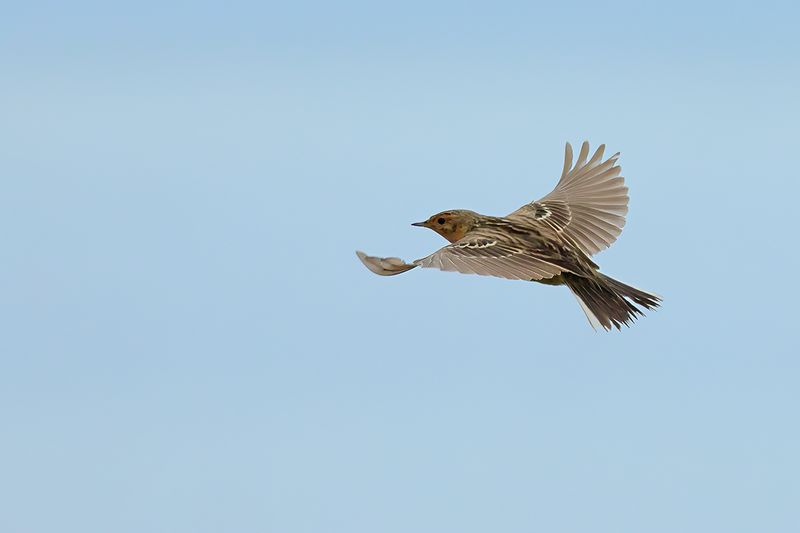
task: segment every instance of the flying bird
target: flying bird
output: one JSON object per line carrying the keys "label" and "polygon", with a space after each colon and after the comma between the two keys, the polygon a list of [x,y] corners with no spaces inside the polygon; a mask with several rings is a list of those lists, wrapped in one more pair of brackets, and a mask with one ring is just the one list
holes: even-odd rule
{"label": "flying bird", "polygon": [[508,215],[501,217],[484,215],[468,210],[450,210],[437,213],[426,220],[411,225],[432,229],[451,243],[428,256],[408,263],[396,257],[380,258],[356,252],[363,264],[374,273],[384,276],[396,275],[419,267],[537,282],[550,285],[565,285],[573,292],[593,328],[601,327],[607,330],[629,325],[644,312],[639,308],[654,309],[660,305],[661,297],[625,284],[599,272],[599,267],[590,257],[611,245],[621,233],[628,209],[628,192],[618,164],[619,152],[603,161],[605,146],[601,145],[589,160],[589,142],[584,142],[574,166],[572,146],[567,142],[562,174],[554,190],[541,199],[527,204]]}

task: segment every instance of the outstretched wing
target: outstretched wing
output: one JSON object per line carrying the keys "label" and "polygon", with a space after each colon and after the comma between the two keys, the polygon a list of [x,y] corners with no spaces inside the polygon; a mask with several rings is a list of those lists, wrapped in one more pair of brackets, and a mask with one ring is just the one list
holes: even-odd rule
{"label": "outstretched wing", "polygon": [[509,215],[509,219],[531,219],[549,226],[579,247],[587,254],[592,255],[610,246],[620,234],[625,224],[625,216],[628,210],[628,189],[620,175],[621,169],[617,164],[619,152],[602,162],[605,145],[600,145],[591,159],[587,161],[589,150],[589,143],[584,141],[576,163],[572,166],[573,152],[570,143],[566,144],[564,166],[560,180],[553,191],[540,200],[527,204]]}
{"label": "outstretched wing", "polygon": [[499,235],[484,235],[476,231],[461,239],[414,263],[425,268],[437,268],[441,270],[522,280],[539,280],[556,276],[566,269],[548,261],[544,250],[531,249],[530,244],[516,243],[506,239]]}
{"label": "outstretched wing", "polygon": [[[531,247],[530,243],[519,243],[506,239],[501,235],[496,235],[473,232],[457,242],[444,247],[432,254],[409,264],[397,258],[383,258],[368,256],[362,252],[357,252],[358,257],[367,268],[378,275],[389,276],[398,274],[419,266],[425,268],[437,268],[441,270],[519,280],[539,280],[552,277],[568,269],[566,266],[559,266],[549,261],[547,256],[548,250],[544,249],[538,250]],[[561,262],[560,258],[553,256],[552,261]]]}

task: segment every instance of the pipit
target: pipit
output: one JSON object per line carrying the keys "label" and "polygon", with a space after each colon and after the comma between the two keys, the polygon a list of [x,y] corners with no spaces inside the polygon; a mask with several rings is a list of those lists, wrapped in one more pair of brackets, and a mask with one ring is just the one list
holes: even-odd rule
{"label": "pipit", "polygon": [[395,257],[379,258],[356,252],[363,264],[374,273],[385,276],[397,275],[419,266],[463,273],[537,282],[550,285],[565,285],[573,292],[593,328],[601,327],[607,330],[628,326],[643,313],[636,305],[650,310],[660,305],[661,298],[618,281],[599,272],[599,267],[589,257],[611,245],[621,233],[628,209],[628,192],[618,164],[619,152],[603,161],[604,145],[600,146],[589,160],[589,143],[584,141],[574,167],[572,146],[566,143],[564,166],[560,180],[552,192],[541,199],[527,204],[505,217],[486,216],[470,210],[450,210],[437,213],[426,220],[411,225],[432,229],[451,243],[430,255],[409,263]]}

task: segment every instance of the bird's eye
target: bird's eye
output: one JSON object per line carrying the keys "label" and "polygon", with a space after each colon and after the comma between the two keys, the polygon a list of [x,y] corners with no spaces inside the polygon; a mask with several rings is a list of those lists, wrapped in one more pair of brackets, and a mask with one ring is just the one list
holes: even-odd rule
{"label": "bird's eye", "polygon": [[443,225],[445,223],[445,219],[442,217],[441,217],[437,220],[438,224]]}

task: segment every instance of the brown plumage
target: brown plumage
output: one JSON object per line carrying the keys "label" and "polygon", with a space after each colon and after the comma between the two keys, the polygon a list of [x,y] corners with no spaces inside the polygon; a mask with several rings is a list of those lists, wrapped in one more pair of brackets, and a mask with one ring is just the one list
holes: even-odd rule
{"label": "brown plumage", "polygon": [[493,217],[466,210],[444,211],[413,225],[433,229],[452,244],[410,264],[396,258],[371,257],[361,252],[356,253],[367,268],[379,275],[395,275],[419,266],[459,272],[538,282],[550,285],[567,285],[576,296],[592,326],[608,329],[628,325],[643,313],[636,305],[652,310],[660,304],[661,297],[629,286],[602,274],[590,256],[611,245],[621,233],[627,212],[628,192],[617,164],[618,153],[603,162],[603,144],[588,161],[589,145],[584,141],[576,163],[572,165],[572,146],[567,142],[564,166],[561,178],[553,191],[540,200],[529,203],[505,217]]}

